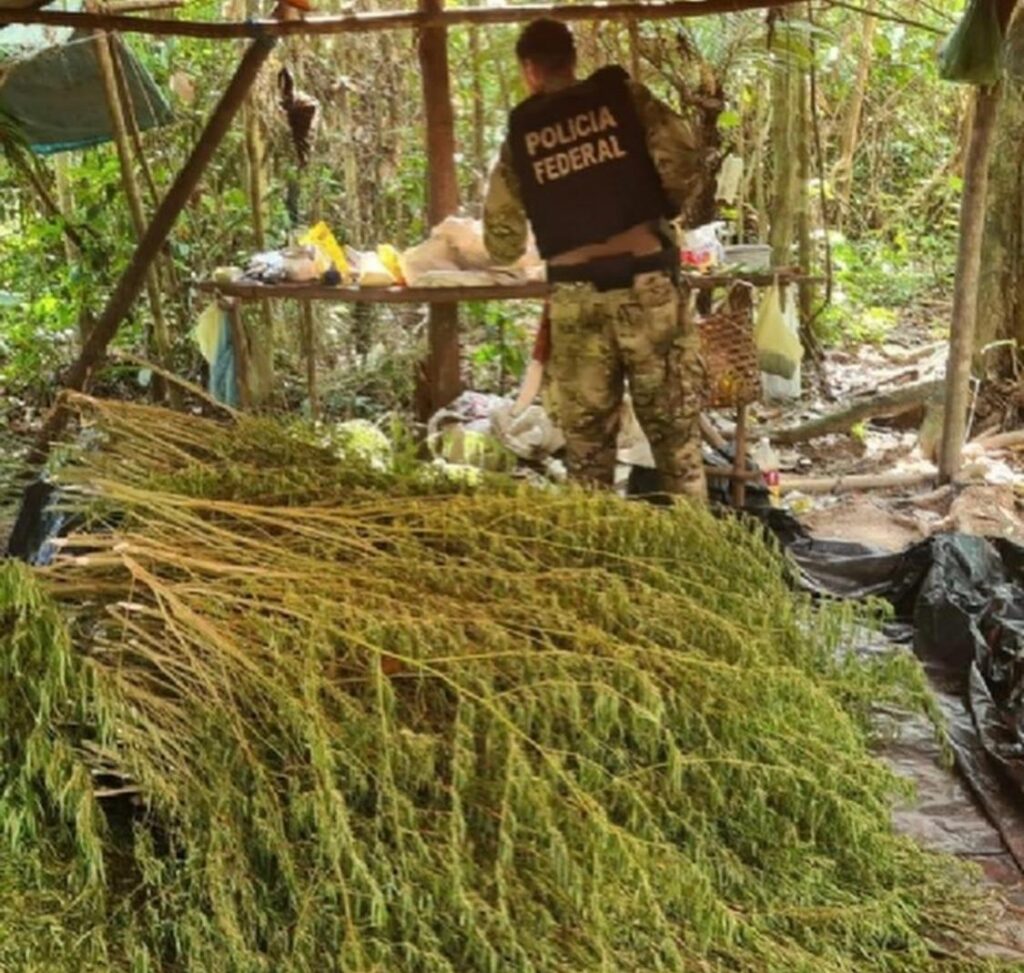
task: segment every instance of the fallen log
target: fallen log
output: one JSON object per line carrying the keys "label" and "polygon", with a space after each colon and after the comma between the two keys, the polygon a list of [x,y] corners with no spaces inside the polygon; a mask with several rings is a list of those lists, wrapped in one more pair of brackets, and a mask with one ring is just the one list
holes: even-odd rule
{"label": "fallen log", "polygon": [[972,440],[969,446],[980,448],[985,451],[992,451],[1024,445],[1024,430],[1014,430],[1009,432],[985,435]]}
{"label": "fallen log", "polygon": [[941,380],[930,380],[876,395],[854,403],[840,410],[795,426],[779,429],[769,433],[770,439],[774,442],[785,445],[792,445],[830,434],[847,433],[858,423],[872,418],[897,416],[926,404],[930,400],[942,394],[945,383]]}
{"label": "fallen log", "polygon": [[854,475],[815,478],[811,477],[784,476],[780,478],[780,493],[800,492],[805,494],[844,493],[876,489],[902,489],[937,483],[938,472],[917,473]]}

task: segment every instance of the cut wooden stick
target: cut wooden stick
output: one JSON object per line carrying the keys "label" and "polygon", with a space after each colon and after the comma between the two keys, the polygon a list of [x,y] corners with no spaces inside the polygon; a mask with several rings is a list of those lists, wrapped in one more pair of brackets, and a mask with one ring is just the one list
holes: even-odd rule
{"label": "cut wooden stick", "polygon": [[[122,183],[137,241],[144,237],[146,230],[146,218],[139,186],[136,177],[124,105],[118,85],[114,60],[118,55],[116,44],[108,34],[98,31],[93,34],[98,66],[106,97],[112,130],[119,161]],[[155,265],[151,264],[145,273],[145,286],[152,315],[153,327],[152,334],[158,360],[165,369],[169,369],[171,340]],[[159,403],[165,399],[166,388],[162,379],[158,378],[153,384],[154,397]]]}
{"label": "cut wooden stick", "polygon": [[204,389],[179,375],[164,369],[145,358],[123,349],[115,348],[110,350],[109,357],[117,361],[124,361],[151,370],[154,374],[158,374],[170,385],[176,386],[233,418],[237,418],[241,415],[239,411],[212,396]]}
{"label": "cut wooden stick", "polygon": [[935,484],[939,478],[937,472],[923,473],[855,475],[831,477],[790,477],[784,476],[780,478],[780,492],[785,493],[799,492],[807,494],[846,493],[877,489],[902,489]]}
{"label": "cut wooden stick", "polygon": [[792,5],[804,0],[678,0],[665,3],[620,2],[563,5],[519,4],[511,6],[456,9],[429,14],[418,11],[357,13],[287,21],[269,20],[223,23],[42,10],[0,10],[0,24],[41,24],[87,30],[97,29],[158,35],[200,37],[218,39],[315,35],[414,28],[525,22],[542,16],[567,21],[604,21],[681,19]]}
{"label": "cut wooden stick", "polygon": [[1024,445],[1024,430],[1015,430],[1010,432],[986,435],[971,441],[971,445],[976,446],[988,451],[1010,448]]}

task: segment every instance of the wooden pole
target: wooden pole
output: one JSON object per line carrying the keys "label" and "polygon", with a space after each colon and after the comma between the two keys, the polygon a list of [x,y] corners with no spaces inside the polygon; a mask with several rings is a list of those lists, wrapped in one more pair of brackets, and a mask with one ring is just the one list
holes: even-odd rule
{"label": "wooden pole", "polygon": [[[158,254],[177,218],[191,197],[217,148],[224,137],[260,70],[276,43],[273,37],[259,37],[249,45],[235,73],[207,123],[195,148],[159,207],[76,360],[67,372],[64,383],[67,388],[77,391],[82,390],[144,285],[147,273]],[[60,403],[52,411],[39,435],[29,460],[38,463],[45,459],[52,441],[63,431],[69,416],[66,404]]]}
{"label": "wooden pole", "polygon": [[116,36],[109,34],[109,43],[114,74],[120,101],[135,157],[143,176],[149,198],[154,207],[158,204],[159,198],[155,180],[145,155],[141,133],[134,107],[130,87],[123,68],[123,63]]}
{"label": "wooden pole", "polygon": [[[98,31],[93,34],[97,60],[108,107],[121,174],[122,182],[137,242],[143,238],[147,227],[140,188],[135,176],[133,154],[129,141],[128,126],[117,80],[114,58],[117,54],[109,35]],[[146,270],[145,285],[153,319],[153,336],[157,361],[164,369],[170,369],[170,335],[163,307],[155,265]],[[154,374],[153,389],[155,401],[163,401],[168,391],[161,376]]]}
{"label": "wooden pole", "polygon": [[[451,98],[446,27],[427,27],[420,32],[418,48],[425,111],[428,169],[428,222],[433,227],[458,209],[458,185],[454,157],[456,148],[454,115]],[[457,306],[432,304],[429,309],[428,328],[428,356],[420,378],[427,386],[416,400],[431,413],[449,404],[461,392],[460,349]],[[428,17],[442,12],[443,0],[419,0],[421,13]],[[419,419],[426,420],[429,415],[420,415]]]}
{"label": "wooden pole", "polygon": [[[746,404],[738,405],[734,447],[735,451],[733,472],[737,474],[744,474],[747,470],[747,427],[748,409]],[[741,510],[745,504],[746,485],[742,476],[738,476],[733,480],[731,493],[733,505]]]}
{"label": "wooden pole", "polygon": [[1002,85],[977,88],[974,100],[974,116],[966,158],[963,192],[960,211],[959,240],[953,306],[949,356],[946,379],[945,414],[939,466],[942,483],[949,482],[959,470],[965,436],[977,315],[977,306],[991,154]]}
{"label": "wooden pole", "polygon": [[630,18],[627,23],[628,28],[630,63],[630,72],[634,81],[642,82],[641,71],[642,71],[641,60],[641,46],[639,30],[639,26],[636,18]]}
{"label": "wooden pole", "polygon": [[232,340],[235,352],[236,389],[238,395],[239,405],[242,410],[252,409],[251,366],[250,349],[247,332],[242,315],[241,302],[233,299],[227,308],[232,334]]}
{"label": "wooden pole", "polygon": [[601,21],[682,19],[793,5],[806,0],[676,0],[667,3],[626,2],[573,4],[569,5],[519,4],[504,7],[466,8],[426,15],[421,11],[357,13],[290,21],[262,20],[223,23],[43,10],[0,10],[0,26],[11,24],[39,24],[87,30],[100,29],[124,33],[133,32],[155,35],[196,37],[214,39],[301,36],[430,27],[451,27],[460,25],[518,23],[544,16],[565,21]]}
{"label": "wooden pole", "polygon": [[[252,219],[253,242],[257,253],[266,250],[266,238],[264,157],[265,153],[255,92],[251,92],[247,97],[243,111],[246,181]],[[273,309],[269,300],[261,300],[258,321],[254,324],[250,316],[251,352],[251,386],[253,406],[260,406],[270,399],[274,388],[274,356],[275,334]],[[247,0],[246,13],[252,17],[258,10],[258,0]]]}
{"label": "wooden pole", "polygon": [[317,345],[313,305],[311,301],[303,301],[301,305],[302,327],[302,343],[306,367],[307,389],[309,402],[310,418],[316,422],[320,417],[320,405],[316,371],[316,353]]}
{"label": "wooden pole", "polygon": [[481,39],[481,31],[479,27],[470,27],[469,32],[469,45],[472,74],[473,159],[477,174],[475,191],[479,200],[483,200],[486,193],[486,185],[488,176],[485,143],[486,109],[484,93]]}

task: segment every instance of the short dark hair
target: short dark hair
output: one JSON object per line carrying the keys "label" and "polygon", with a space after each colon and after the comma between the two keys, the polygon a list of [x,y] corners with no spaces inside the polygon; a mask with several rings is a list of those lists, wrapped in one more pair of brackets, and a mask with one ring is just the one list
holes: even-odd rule
{"label": "short dark hair", "polygon": [[565,23],[549,18],[539,18],[529,23],[522,31],[516,45],[516,55],[520,62],[530,61],[546,71],[558,72],[573,68],[576,61],[576,51],[574,38],[571,30]]}

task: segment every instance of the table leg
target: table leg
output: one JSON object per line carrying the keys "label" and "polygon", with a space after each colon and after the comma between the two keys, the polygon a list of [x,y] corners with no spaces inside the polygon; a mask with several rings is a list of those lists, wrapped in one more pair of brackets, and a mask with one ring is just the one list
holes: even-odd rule
{"label": "table leg", "polygon": [[734,443],[735,455],[733,471],[735,475],[732,482],[732,500],[735,507],[741,510],[745,505],[746,480],[743,475],[746,471],[747,417],[747,404],[742,404],[737,407],[736,434]]}
{"label": "table leg", "polygon": [[302,313],[302,327],[304,350],[306,361],[307,386],[310,408],[310,416],[314,421],[320,418],[320,407],[316,376],[316,336],[315,332],[313,306],[311,301],[303,301],[301,305]]}
{"label": "table leg", "polygon": [[244,410],[252,409],[253,399],[251,385],[251,367],[248,337],[241,311],[241,302],[235,300],[227,307],[232,333],[232,341],[235,353],[236,384],[240,407]]}

